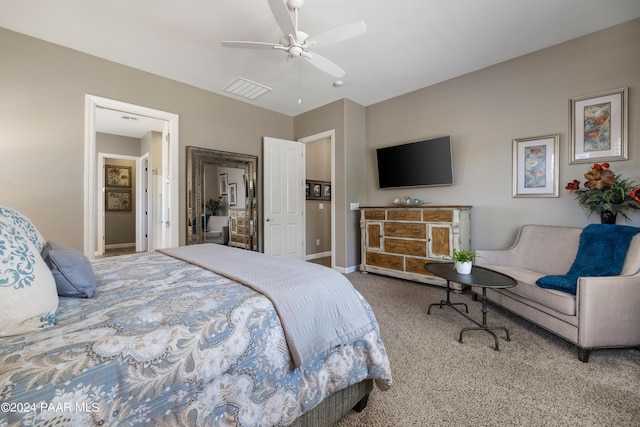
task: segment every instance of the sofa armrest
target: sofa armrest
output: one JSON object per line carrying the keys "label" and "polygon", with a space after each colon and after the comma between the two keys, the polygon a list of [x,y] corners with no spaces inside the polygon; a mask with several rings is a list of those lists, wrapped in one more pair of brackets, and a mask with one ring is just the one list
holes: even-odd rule
{"label": "sofa armrest", "polygon": [[585,348],[625,346],[640,346],[640,291],[640,274],[630,276],[598,277],[583,277],[578,280],[577,297],[578,323],[578,346]]}

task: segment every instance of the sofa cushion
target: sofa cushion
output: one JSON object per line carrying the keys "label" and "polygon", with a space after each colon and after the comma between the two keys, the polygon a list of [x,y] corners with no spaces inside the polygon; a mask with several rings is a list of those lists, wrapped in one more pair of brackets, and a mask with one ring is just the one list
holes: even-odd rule
{"label": "sofa cushion", "polygon": [[536,280],[544,276],[544,274],[524,268],[511,266],[483,265],[483,267],[491,269],[507,275],[513,277],[518,283],[515,287],[502,290],[500,291],[513,293],[567,315],[576,315],[576,299],[575,295],[550,289],[541,288],[535,284]]}

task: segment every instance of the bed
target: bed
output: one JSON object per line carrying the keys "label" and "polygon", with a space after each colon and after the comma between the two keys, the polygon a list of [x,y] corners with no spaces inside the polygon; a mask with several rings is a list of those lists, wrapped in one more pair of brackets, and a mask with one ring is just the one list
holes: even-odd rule
{"label": "bed", "polygon": [[[27,425],[218,425],[222,426],[331,425],[352,408],[362,409],[374,382],[381,391],[391,387],[391,373],[387,356],[372,309],[350,284],[347,294],[319,299],[329,289],[344,289],[346,278],[333,270],[310,263],[287,263],[272,267],[271,257],[221,245],[207,244],[154,252],[100,259],[90,262],[76,251],[46,241],[26,218],[10,208],[0,206],[0,336],[0,426]],[[244,282],[253,275],[262,276],[264,283],[283,276],[284,294],[297,295],[298,302],[277,299],[278,287],[268,282],[264,291]],[[347,306],[331,303],[332,298],[360,306],[370,326],[336,326],[355,323],[344,311]],[[305,330],[323,319],[334,331],[313,333],[311,339]],[[54,278],[55,299],[40,276],[46,276],[45,267]],[[93,296],[89,299],[81,279],[94,278]],[[18,286],[16,269],[32,278]],[[310,293],[287,287],[295,285],[298,277]],[[314,292],[310,277],[319,277],[320,290]],[[303,300],[304,310],[286,313]],[[35,316],[29,311],[37,298],[39,306]],[[259,273],[241,266],[260,265]],[[342,343],[332,342],[338,337],[349,337]],[[321,350],[322,342],[334,343]]]}

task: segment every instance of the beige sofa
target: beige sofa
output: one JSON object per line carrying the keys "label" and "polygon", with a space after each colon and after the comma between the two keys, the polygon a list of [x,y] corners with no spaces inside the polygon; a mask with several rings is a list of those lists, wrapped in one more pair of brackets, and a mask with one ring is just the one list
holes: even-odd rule
{"label": "beige sofa", "polygon": [[[588,362],[590,350],[598,348],[629,347],[640,346],[640,233],[633,238],[620,275],[613,277],[581,277],[578,282],[576,295],[539,287],[535,283],[538,278],[547,275],[562,275],[567,273],[575,258],[582,229],[577,228],[531,225],[526,225],[521,228],[513,247],[503,250],[478,250],[475,263],[511,276],[519,282],[514,288],[495,290],[487,289],[487,299],[569,341],[578,347],[578,359],[583,362]],[[481,295],[481,288],[474,287],[473,292]]]}

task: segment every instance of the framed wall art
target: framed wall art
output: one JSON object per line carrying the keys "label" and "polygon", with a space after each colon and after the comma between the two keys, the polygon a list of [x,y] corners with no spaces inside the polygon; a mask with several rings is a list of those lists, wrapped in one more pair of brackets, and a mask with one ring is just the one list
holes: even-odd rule
{"label": "framed wall art", "polygon": [[231,183],[229,184],[228,185],[228,190],[229,206],[236,206],[237,204],[237,183]]}
{"label": "framed wall art", "polygon": [[306,200],[331,200],[331,183],[329,182],[322,181],[306,180],[305,190]]}
{"label": "framed wall art", "polygon": [[322,186],[322,198],[325,200],[331,200],[331,184],[329,183],[323,183]]}
{"label": "framed wall art", "polygon": [[543,136],[515,139],[513,141],[513,197],[559,197],[559,181],[558,159],[559,147],[559,133]]}
{"label": "framed wall art", "polygon": [[105,187],[131,187],[131,174],[132,168],[129,166],[125,166],[105,165]]}
{"label": "framed wall art", "polygon": [[595,161],[612,161],[628,159],[628,87],[572,98],[570,100],[570,163],[591,163]]}
{"label": "framed wall art", "polygon": [[122,211],[132,211],[132,194],[131,190],[121,190],[107,189],[105,192],[105,210],[113,212]]}
{"label": "framed wall art", "polygon": [[226,195],[228,192],[228,173],[224,173],[219,175],[219,195]]}

